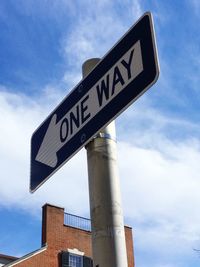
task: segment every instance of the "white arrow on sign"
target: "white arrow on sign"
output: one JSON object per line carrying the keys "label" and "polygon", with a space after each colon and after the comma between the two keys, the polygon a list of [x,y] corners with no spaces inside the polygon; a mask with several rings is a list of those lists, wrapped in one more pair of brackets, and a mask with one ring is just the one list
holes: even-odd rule
{"label": "white arrow on sign", "polygon": [[50,167],[55,168],[58,162],[57,153],[60,149],[98,113],[132,81],[143,71],[143,65],[141,47],[140,41],[137,41],[109,70],[79,101],[57,122],[57,115],[53,114],[47,130],[35,159],[36,160]]}
{"label": "white arrow on sign", "polygon": [[60,127],[59,122],[56,124],[57,115],[55,114],[54,114],[51,120],[48,128],[45,135],[42,143],[38,152],[37,157],[36,155],[36,160],[47,165],[51,167],[55,167],[57,164],[57,154],[56,154],[62,146],[61,141],[60,143],[59,131]]}

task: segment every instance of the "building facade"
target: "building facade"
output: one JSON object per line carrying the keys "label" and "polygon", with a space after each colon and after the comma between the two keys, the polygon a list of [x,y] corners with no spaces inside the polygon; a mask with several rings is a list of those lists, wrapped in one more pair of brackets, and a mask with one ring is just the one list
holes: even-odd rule
{"label": "building facade", "polygon": [[[59,267],[92,267],[92,253],[91,240],[90,221],[87,219],[65,213],[63,208],[58,207],[48,204],[43,205],[42,222],[42,241],[41,248],[26,255],[20,258],[16,258],[11,262],[2,266],[6,267]],[[134,267],[133,243],[132,234],[132,228],[125,226],[125,232],[127,252],[128,267]]]}

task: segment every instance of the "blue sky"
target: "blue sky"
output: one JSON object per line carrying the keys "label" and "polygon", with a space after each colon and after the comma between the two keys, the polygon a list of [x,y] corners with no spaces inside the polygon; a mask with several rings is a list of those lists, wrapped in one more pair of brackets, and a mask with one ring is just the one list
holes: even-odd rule
{"label": "blue sky", "polygon": [[47,202],[64,207],[69,212],[83,216],[89,216],[89,205],[86,156],[84,148],[38,190],[32,196],[29,192],[30,139],[33,132],[44,119],[81,79],[81,65],[87,59],[93,57],[102,57],[135,22],[146,10],[153,13],[160,64],[160,76],[158,82],[120,116],[116,121],[120,178],[125,222],[133,227],[136,265],[140,267],[192,267],[200,265],[200,260],[193,248],[200,248],[200,215],[199,210],[200,196],[199,192],[200,184],[200,140],[199,112],[200,104],[200,37],[199,33],[200,17],[200,2],[196,0],[185,1],[109,0],[96,1],[88,0],[79,1],[69,0],[12,0],[0,0],[0,7],[0,167],[1,171],[0,180],[0,253],[16,256],[23,255],[40,247],[41,227],[41,207]]}

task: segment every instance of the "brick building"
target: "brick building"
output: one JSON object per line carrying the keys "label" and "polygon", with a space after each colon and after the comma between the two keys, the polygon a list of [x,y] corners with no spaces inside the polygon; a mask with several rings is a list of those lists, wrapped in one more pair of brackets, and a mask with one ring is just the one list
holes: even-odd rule
{"label": "brick building", "polygon": [[[91,233],[90,228],[90,220],[69,214],[63,213],[65,209],[47,204],[43,206],[42,223],[42,244],[41,248],[26,255],[20,258],[13,258],[11,262],[2,266],[7,267],[67,267],[72,266],[79,267],[91,267],[92,265]],[[134,267],[133,243],[132,236],[132,228],[125,226],[125,231],[128,263],[128,267]]]}

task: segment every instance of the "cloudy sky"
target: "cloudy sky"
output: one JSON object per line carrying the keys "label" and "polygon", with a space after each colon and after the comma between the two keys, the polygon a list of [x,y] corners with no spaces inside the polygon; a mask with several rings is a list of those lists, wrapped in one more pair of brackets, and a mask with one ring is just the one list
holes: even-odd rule
{"label": "cloudy sky", "polygon": [[89,0],[0,0],[0,171],[0,253],[16,256],[21,256],[40,247],[41,229],[41,207],[47,202],[64,207],[66,211],[83,216],[89,217],[89,206],[86,153],[83,149],[39,189],[33,194],[29,194],[30,154],[30,143],[31,135],[38,126],[81,79],[81,65],[87,59],[93,57],[102,57],[137,20],[144,12],[151,11],[154,19],[160,66],[160,76],[158,82],[120,116],[116,121],[119,168],[125,223],[133,227],[136,267],[192,267],[200,265],[200,256],[193,250],[200,248],[200,139],[199,113],[200,103],[200,36],[199,32],[200,18],[200,1],[196,0],[159,1],[147,0],[103,0],[99,1]]}

